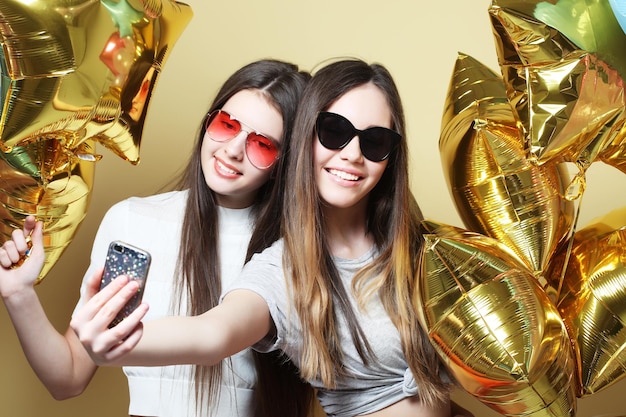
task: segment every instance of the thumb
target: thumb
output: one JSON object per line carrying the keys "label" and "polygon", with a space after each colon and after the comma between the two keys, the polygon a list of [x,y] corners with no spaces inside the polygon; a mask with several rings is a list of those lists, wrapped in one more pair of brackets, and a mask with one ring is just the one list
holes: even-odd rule
{"label": "thumb", "polygon": [[[30,236],[32,244],[30,256],[44,256],[43,231],[43,222],[37,221],[31,231]],[[25,226],[25,233],[27,229]]]}

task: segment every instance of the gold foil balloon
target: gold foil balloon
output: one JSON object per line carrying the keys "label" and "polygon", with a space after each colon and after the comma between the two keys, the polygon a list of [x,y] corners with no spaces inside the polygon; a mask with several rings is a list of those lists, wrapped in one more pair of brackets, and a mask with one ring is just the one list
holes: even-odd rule
{"label": "gold foil balloon", "polygon": [[569,336],[555,306],[551,302],[533,275],[508,248],[494,239],[476,233],[456,231],[448,227],[433,227],[432,223],[425,228],[435,232],[426,234],[417,289],[414,299],[421,323],[429,335],[433,344],[452,375],[466,391],[494,410],[506,416],[561,417],[574,416],[576,408],[574,362]]}
{"label": "gold foil balloon", "polygon": [[[541,163],[553,159],[575,162],[584,170],[595,160],[610,143],[614,148],[624,142],[625,105],[624,82],[626,75],[626,57],[623,52],[626,45],[626,36],[617,21],[608,1],[590,0],[529,1],[511,0],[494,0],[489,8],[501,70],[510,100],[523,124],[527,150]],[[625,156],[613,152],[601,158],[607,163]]]}
{"label": "gold foil balloon", "polygon": [[471,57],[461,54],[457,60],[450,85],[442,122],[440,148],[444,173],[458,212],[466,228],[494,238],[514,251],[526,264],[528,269],[542,281],[541,275],[559,244],[570,236],[574,225],[575,201],[566,194],[570,181],[568,173],[561,165],[552,162],[540,165],[527,158],[523,146],[523,131],[508,100],[502,79]]}
{"label": "gold foil balloon", "polygon": [[[0,155],[0,217],[2,221],[0,228],[4,240],[8,239],[13,229],[22,227],[22,221],[25,215],[32,214],[45,223],[44,244],[47,256],[39,281],[41,280],[58,259],[72,238],[78,226],[86,215],[91,190],[93,186],[95,166],[93,162],[66,152],[58,140],[48,139],[30,143],[24,146],[14,147],[12,151]],[[94,149],[93,140],[82,142],[74,151],[83,155],[93,155]]]}
{"label": "gold foil balloon", "polygon": [[626,124],[622,126],[619,132],[612,141],[605,146],[599,155],[599,159],[603,162],[616,168],[622,172],[626,173]]}
{"label": "gold foil balloon", "polygon": [[[626,372],[626,276],[625,209],[575,233],[578,200],[585,190],[585,171],[597,159],[626,172],[626,117],[625,112],[626,38],[607,0],[493,0],[489,9],[502,76],[497,75],[467,55],[459,55],[449,89],[441,128],[440,149],[445,176],[456,206],[468,232],[431,222],[424,224],[426,236],[419,290],[414,302],[438,352],[463,387],[486,404],[505,415],[574,415],[576,396],[590,395],[622,378]],[[573,163],[579,170],[576,175],[569,175],[567,167]]]}
{"label": "gold foil balloon", "polygon": [[2,111],[0,121],[0,198],[3,204],[0,213],[0,236],[6,241],[14,228],[20,228],[26,215],[33,214],[45,222],[45,245],[47,260],[40,281],[62,254],[86,213],[93,183],[94,163],[101,158],[95,151],[95,144],[99,143],[129,162],[138,163],[143,127],[151,95],[160,72],[172,48],[192,16],[190,7],[182,3],[166,0],[1,0],[0,5],[0,107]]}
{"label": "gold foil balloon", "polygon": [[[577,373],[580,384],[579,396],[586,396],[598,391],[623,378],[626,370],[626,207],[606,215],[600,219],[575,233],[559,301],[558,308],[575,343],[578,364]],[[559,276],[561,262],[557,262],[555,273]],[[567,259],[567,252],[560,255],[559,260]]]}

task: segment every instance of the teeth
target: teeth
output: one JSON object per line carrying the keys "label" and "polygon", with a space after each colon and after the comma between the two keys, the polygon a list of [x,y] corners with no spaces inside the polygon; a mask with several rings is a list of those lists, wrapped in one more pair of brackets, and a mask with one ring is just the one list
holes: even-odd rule
{"label": "teeth", "polygon": [[334,169],[330,169],[327,171],[332,174],[339,177],[339,178],[350,181],[355,181],[359,179],[359,177],[355,175],[342,171]]}
{"label": "teeth", "polygon": [[216,160],[218,165],[219,169],[227,173],[234,174],[238,174],[238,172],[232,170],[227,167],[218,160]]}

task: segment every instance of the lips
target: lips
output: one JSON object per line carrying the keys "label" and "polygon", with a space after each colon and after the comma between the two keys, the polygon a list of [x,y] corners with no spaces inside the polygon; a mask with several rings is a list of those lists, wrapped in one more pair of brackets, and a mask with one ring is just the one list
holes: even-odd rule
{"label": "lips", "polygon": [[361,177],[356,175],[348,172],[335,169],[327,169],[326,171],[332,175],[333,175],[343,180],[350,181],[357,181],[363,178]]}
{"label": "lips", "polygon": [[217,172],[223,174],[223,175],[232,176],[242,175],[241,173],[235,170],[231,167],[227,165],[217,158],[215,158],[215,168]]}

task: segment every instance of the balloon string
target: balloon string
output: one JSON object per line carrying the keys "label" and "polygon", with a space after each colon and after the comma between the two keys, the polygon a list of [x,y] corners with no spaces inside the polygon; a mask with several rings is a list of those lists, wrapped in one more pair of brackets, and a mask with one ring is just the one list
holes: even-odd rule
{"label": "balloon string", "polygon": [[576,230],[576,226],[580,210],[580,204],[576,210],[574,225],[572,229],[571,235],[567,244],[567,248],[565,258],[560,275],[559,280],[558,287],[556,293],[556,298],[555,302],[557,305],[560,298],[565,276],[569,262],[573,245],[574,238],[574,234]]}
{"label": "balloon string", "polygon": [[[582,204],[582,199],[586,186],[586,168],[588,168],[588,164],[582,163],[577,163],[578,172],[572,180],[568,188],[565,198],[569,200],[569,201],[578,200],[574,215],[573,225],[568,240],[567,247],[561,273],[560,274],[558,282],[558,287],[556,291],[556,297],[555,302],[558,306],[558,301],[561,297],[561,294],[572,249],[574,240],[574,235],[576,231],[579,219],[580,211]],[[575,186],[578,188],[575,194],[570,193],[574,187]]]}

